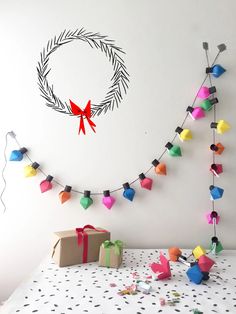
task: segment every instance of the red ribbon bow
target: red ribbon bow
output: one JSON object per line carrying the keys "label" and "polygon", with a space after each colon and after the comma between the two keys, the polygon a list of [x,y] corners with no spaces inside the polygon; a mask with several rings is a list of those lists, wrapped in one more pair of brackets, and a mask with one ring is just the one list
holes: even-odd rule
{"label": "red ribbon bow", "polygon": [[92,130],[96,133],[95,129],[93,128],[96,127],[96,126],[92,120],[90,119],[91,117],[91,101],[89,100],[84,110],[83,110],[73,102],[70,100],[69,99],[71,108],[73,114],[79,116],[80,116],[80,123],[79,130],[78,134],[80,134],[81,129],[84,134],[85,134],[84,118],[86,118]]}
{"label": "red ribbon bow", "polygon": [[94,226],[90,225],[86,225],[82,228],[76,228],[77,238],[78,247],[79,245],[80,247],[83,243],[83,255],[82,259],[83,263],[85,263],[87,262],[88,250],[88,235],[85,230],[86,229],[88,229],[100,232],[108,232],[105,230],[96,229]]}

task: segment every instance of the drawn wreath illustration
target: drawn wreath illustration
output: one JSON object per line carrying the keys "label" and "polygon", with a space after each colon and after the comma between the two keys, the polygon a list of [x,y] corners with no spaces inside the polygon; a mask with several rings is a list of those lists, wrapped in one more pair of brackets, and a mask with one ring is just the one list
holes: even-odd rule
{"label": "drawn wreath illustration", "polygon": [[[65,30],[57,37],[56,36],[50,40],[40,54],[40,60],[37,67],[38,77],[38,83],[42,97],[46,100],[46,105],[56,111],[65,114],[72,116],[76,116],[80,119],[79,134],[81,130],[85,134],[84,118],[86,119],[92,130],[95,132],[96,124],[90,119],[93,117],[98,116],[103,113],[106,114],[109,110],[113,111],[116,106],[118,108],[123,96],[123,94],[127,92],[129,80],[129,76],[124,61],[121,56],[124,52],[121,48],[116,46],[113,40],[110,39],[106,36],[96,33],[88,32],[82,28],[82,29],[73,31]],[[105,95],[105,97],[99,104],[94,104],[89,100],[85,108],[82,109],[71,100],[63,101],[54,93],[53,86],[49,84],[47,77],[51,69],[49,66],[49,59],[50,55],[63,45],[71,42],[75,40],[80,40],[89,44],[90,48],[95,48],[100,50],[105,54],[112,66],[114,73],[111,79],[111,84]]]}

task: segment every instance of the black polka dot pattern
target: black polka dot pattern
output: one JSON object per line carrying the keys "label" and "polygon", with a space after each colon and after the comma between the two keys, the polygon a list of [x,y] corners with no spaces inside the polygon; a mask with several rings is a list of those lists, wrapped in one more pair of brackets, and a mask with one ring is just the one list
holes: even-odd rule
{"label": "black polka dot pattern", "polygon": [[[95,263],[91,263],[62,268],[58,267],[51,259],[47,258],[39,267],[30,279],[18,288],[0,310],[0,314],[28,314],[32,313],[45,314],[53,313],[58,314],[82,313],[107,314],[114,313],[139,314],[147,313],[151,314],[160,313],[193,313],[193,308],[205,313],[236,313],[236,273],[234,265],[236,266],[236,251],[224,251],[221,255],[212,257],[216,262],[209,280],[200,285],[190,283],[186,275],[187,267],[180,263],[171,263],[172,278],[161,281],[154,280],[155,275],[151,272],[149,264],[158,261],[160,250],[138,250],[132,249],[124,251],[123,265],[119,270],[100,267]],[[153,279],[149,279],[153,290],[148,294],[139,292],[135,295],[121,295],[117,293],[136,282],[132,275],[135,271],[140,275],[140,279],[145,280],[147,276],[153,275]],[[168,304],[160,306],[160,298],[164,299]],[[187,255],[191,252],[184,249],[183,254]],[[166,254],[166,250],[162,251]]]}

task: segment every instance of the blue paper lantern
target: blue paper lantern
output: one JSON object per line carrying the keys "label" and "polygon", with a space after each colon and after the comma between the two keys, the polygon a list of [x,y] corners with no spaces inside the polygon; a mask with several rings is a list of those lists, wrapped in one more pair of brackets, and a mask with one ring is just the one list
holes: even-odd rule
{"label": "blue paper lantern", "polygon": [[206,68],[206,73],[212,73],[212,75],[216,78],[220,77],[225,71],[226,73],[226,69],[224,69],[221,65],[217,64],[212,67],[210,67]]}
{"label": "blue paper lantern", "polygon": [[129,200],[129,201],[133,201],[135,195],[135,191],[132,187],[131,189],[129,183],[124,183],[123,186],[124,188],[123,197]]}
{"label": "blue paper lantern", "polygon": [[23,158],[24,153],[28,152],[26,151],[28,150],[24,147],[22,148],[21,148],[18,150],[13,150],[11,153],[9,160],[12,161],[21,161]]}
{"label": "blue paper lantern", "polygon": [[224,191],[225,190],[221,188],[213,185],[212,185],[209,187],[212,200],[220,199],[223,195]]}
{"label": "blue paper lantern", "polygon": [[193,283],[199,284],[201,283],[204,277],[201,271],[201,270],[197,264],[193,266],[188,269],[186,273],[190,281],[195,282]]}
{"label": "blue paper lantern", "polygon": [[225,71],[226,73],[226,71],[221,65],[217,64],[213,66],[213,70],[212,75],[217,78],[221,76]]}

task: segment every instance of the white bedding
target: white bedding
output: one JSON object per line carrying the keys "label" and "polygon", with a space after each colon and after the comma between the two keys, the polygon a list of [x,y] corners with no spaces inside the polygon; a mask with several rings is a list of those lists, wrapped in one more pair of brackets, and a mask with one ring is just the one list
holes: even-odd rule
{"label": "white bedding", "polygon": [[[236,251],[223,251],[221,255],[212,257],[218,264],[212,268],[212,277],[203,284],[199,285],[189,282],[186,273],[187,267],[180,263],[171,263],[172,273],[172,278],[161,281],[151,280],[152,292],[147,295],[140,292],[136,295],[121,296],[116,293],[135,281],[131,274],[136,271],[142,279],[149,275],[153,275],[148,264],[158,261],[159,250],[150,249],[142,250],[129,249],[124,251],[124,260],[123,265],[119,270],[100,267],[95,263],[84,264],[70,267],[60,268],[48,257],[37,268],[30,279],[21,284],[4,304],[0,311],[1,314],[26,313],[48,314],[93,313],[105,314],[122,313],[132,314],[159,313],[193,313],[192,310],[197,308],[204,313],[236,313]],[[167,305],[161,306],[158,299],[162,297],[166,300],[174,298],[173,291],[180,293],[179,302],[174,306]],[[189,254],[189,250],[184,250],[183,254]],[[116,287],[109,287],[114,283]]]}

